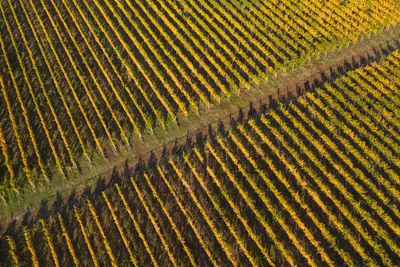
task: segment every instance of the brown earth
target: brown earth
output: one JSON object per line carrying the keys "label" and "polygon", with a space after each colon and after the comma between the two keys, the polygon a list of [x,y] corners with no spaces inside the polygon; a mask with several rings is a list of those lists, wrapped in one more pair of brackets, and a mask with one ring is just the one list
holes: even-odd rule
{"label": "brown earth", "polygon": [[204,136],[208,134],[210,125],[215,129],[215,125],[221,122],[226,124],[232,116],[236,118],[241,110],[245,117],[250,109],[259,110],[262,106],[267,107],[272,104],[285,99],[298,96],[322,82],[327,81],[348,70],[356,68],[396,49],[400,49],[400,44],[397,40],[400,36],[400,27],[384,30],[380,35],[362,41],[354,45],[323,55],[318,59],[313,59],[303,66],[296,68],[267,81],[263,81],[242,92],[240,96],[223,100],[221,104],[209,109],[205,107],[201,108],[200,114],[178,119],[179,125],[172,126],[165,132],[155,134],[145,138],[144,142],[135,139],[131,142],[136,152],[128,152],[113,158],[103,164],[102,168],[91,170],[64,186],[56,186],[47,194],[41,194],[39,198],[29,202],[29,206],[25,205],[20,206],[11,204],[3,207],[10,211],[4,212],[0,220],[0,233],[4,232],[13,220],[16,226],[28,218],[36,218],[43,203],[50,203],[56,200],[65,203],[73,191],[75,195],[80,195],[86,188],[94,185],[99,177],[111,177],[114,172],[122,172],[126,166],[134,166],[140,160],[147,161],[152,151],[158,158],[164,151],[171,151],[175,145],[185,143],[187,139],[193,139],[200,133]]}

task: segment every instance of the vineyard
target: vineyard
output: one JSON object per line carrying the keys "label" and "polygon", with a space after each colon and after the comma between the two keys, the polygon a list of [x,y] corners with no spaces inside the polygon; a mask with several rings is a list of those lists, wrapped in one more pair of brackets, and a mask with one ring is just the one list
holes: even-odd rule
{"label": "vineyard", "polygon": [[308,60],[322,54],[357,42],[390,26],[397,25],[400,20],[400,10],[398,1],[311,1],[199,0],[153,0],[147,1],[111,0],[0,0],[0,89],[0,196],[6,202],[10,192],[18,192],[27,187],[35,188],[50,181],[56,175],[68,177],[69,173],[127,150],[135,150],[132,140],[144,139],[156,129],[166,129],[184,119],[241,92],[255,82],[273,77],[303,64]]}
{"label": "vineyard", "polygon": [[187,266],[267,265],[330,266],[394,266],[400,262],[400,117],[400,52],[396,51],[379,61],[354,70],[299,97],[282,102],[264,112],[250,112],[247,118],[232,119],[230,125],[210,131],[208,135],[175,149],[173,154],[163,154],[158,160],[152,156],[147,164],[139,163],[132,172],[127,172],[96,197],[86,199],[60,210],[58,216],[52,215],[5,237],[0,244],[0,255],[6,265],[37,265],[46,263],[58,266],[84,265]]}

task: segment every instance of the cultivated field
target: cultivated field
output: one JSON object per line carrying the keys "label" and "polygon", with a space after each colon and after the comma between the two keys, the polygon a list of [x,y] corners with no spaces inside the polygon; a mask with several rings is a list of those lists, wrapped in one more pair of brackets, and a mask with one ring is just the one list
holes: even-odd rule
{"label": "cultivated field", "polygon": [[333,81],[284,103],[280,103],[263,113],[251,112],[246,120],[231,121],[230,126],[211,132],[208,137],[176,149],[172,155],[164,155],[157,161],[152,157],[147,164],[139,164],[132,173],[127,173],[97,197],[81,201],[75,206],[59,210],[59,215],[53,215],[5,238],[0,245],[0,255],[6,266],[16,263],[23,265],[53,264],[62,266],[91,265],[183,266],[187,265],[216,266],[236,265],[361,266],[392,266],[400,263],[400,90],[400,53],[395,51],[383,60],[349,72]]}
{"label": "cultivated field", "polygon": [[207,106],[220,102],[222,98],[238,94],[251,83],[301,65],[310,58],[355,42],[400,21],[399,3],[395,1],[286,1],[224,0],[217,1],[167,0],[133,1],[129,0],[58,0],[0,0],[0,7],[0,86],[1,90],[0,101],[0,195],[6,202],[10,193],[30,186],[34,188],[50,181],[56,175],[68,176],[72,169],[76,173],[89,164],[98,163],[124,150],[136,150],[131,141],[150,135],[156,128],[167,128],[192,113],[205,112]]}
{"label": "cultivated field", "polygon": [[[396,0],[147,0],[0,0],[0,266],[321,266],[400,266],[400,79],[400,2]],[[321,69],[321,79],[313,80]],[[312,83],[302,86],[304,79]],[[260,108],[252,106],[258,100]]]}

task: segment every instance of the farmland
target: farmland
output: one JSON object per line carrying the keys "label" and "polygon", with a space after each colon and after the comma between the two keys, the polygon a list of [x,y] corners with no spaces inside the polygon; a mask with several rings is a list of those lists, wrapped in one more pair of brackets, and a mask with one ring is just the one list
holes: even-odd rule
{"label": "farmland", "polygon": [[400,2],[392,0],[339,1],[249,0],[155,0],[143,1],[121,0],[0,0],[0,266],[238,266],[400,266]]}
{"label": "farmland", "polygon": [[90,1],[68,0],[61,1],[33,0],[3,1],[1,3],[1,68],[0,77],[2,114],[0,124],[1,149],[0,172],[3,199],[10,193],[49,182],[54,175],[68,176],[69,172],[80,169],[126,150],[136,150],[130,143],[153,133],[156,128],[168,128],[191,114],[196,114],[232,95],[237,95],[250,84],[296,67],[310,58],[347,45],[400,21],[397,4],[389,1],[372,1],[367,4],[359,1],[339,2],[306,2],[274,1],[263,3],[255,1],[150,1],[144,2],[97,0]]}
{"label": "farmland", "polygon": [[173,154],[151,159],[95,197],[81,201],[76,205],[67,207],[58,215],[51,216],[18,233],[14,237],[8,236],[0,247],[8,247],[8,251],[2,251],[2,257],[21,264],[51,262],[65,266],[73,264],[88,265],[103,263],[107,265],[127,264],[164,266],[169,265],[304,265],[319,266],[326,264],[331,266],[356,265],[393,265],[399,262],[400,236],[399,190],[398,186],[400,145],[399,118],[400,53],[396,51],[378,63],[374,62],[364,67],[354,70],[303,95],[297,99],[272,107],[264,113],[256,112],[249,114],[248,119],[232,121],[229,126],[215,131],[208,136],[179,148]]}

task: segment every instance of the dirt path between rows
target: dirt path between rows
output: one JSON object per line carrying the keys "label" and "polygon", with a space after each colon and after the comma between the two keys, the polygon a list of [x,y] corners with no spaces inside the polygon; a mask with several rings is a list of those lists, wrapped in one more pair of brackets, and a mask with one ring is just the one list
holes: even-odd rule
{"label": "dirt path between rows", "polygon": [[71,192],[77,195],[81,194],[88,186],[93,187],[100,177],[110,178],[115,171],[122,171],[126,165],[133,166],[141,159],[147,161],[152,151],[157,156],[161,155],[164,150],[171,151],[176,144],[184,144],[188,138],[195,139],[198,134],[207,135],[210,125],[215,128],[215,124],[229,122],[231,117],[237,117],[240,111],[246,116],[250,108],[258,109],[262,106],[266,107],[288,97],[296,97],[314,86],[318,86],[320,82],[332,79],[348,70],[356,68],[400,48],[400,43],[396,40],[400,39],[400,27],[396,26],[368,39],[363,40],[355,45],[322,55],[319,59],[313,59],[301,67],[296,68],[267,81],[262,81],[258,84],[243,90],[241,96],[223,100],[221,104],[209,108],[203,107],[200,111],[200,115],[193,114],[187,118],[179,118],[179,124],[169,128],[166,132],[156,128],[154,135],[148,135],[143,142],[136,140],[131,141],[136,152],[129,151],[113,158],[96,167],[80,175],[67,181],[63,180],[56,181],[44,188],[39,188],[38,192],[21,194],[21,200],[7,205],[0,205],[0,233],[4,232],[11,222],[18,225],[22,220],[26,221],[28,217],[36,221],[40,208],[44,201],[49,204],[61,196],[63,202],[66,202]]}

